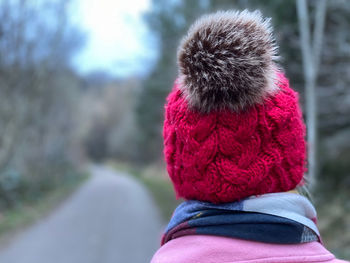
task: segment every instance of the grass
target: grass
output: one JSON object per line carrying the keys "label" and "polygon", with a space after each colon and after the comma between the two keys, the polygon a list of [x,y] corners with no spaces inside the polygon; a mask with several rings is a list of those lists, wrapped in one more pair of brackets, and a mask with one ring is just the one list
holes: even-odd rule
{"label": "grass", "polygon": [[64,200],[83,182],[88,178],[88,174],[84,174],[66,182],[53,190],[46,193],[39,199],[35,201],[22,201],[22,203],[13,208],[0,213],[0,235],[1,239],[6,238],[7,234],[11,233],[16,230],[20,229],[31,224],[40,218],[46,215],[55,208],[59,204]]}
{"label": "grass", "polygon": [[160,165],[155,164],[144,168],[136,168],[132,166],[125,163],[116,162],[112,162],[108,164],[114,168],[120,171],[124,171],[133,176],[142,183],[143,183],[148,190],[151,194],[161,213],[163,221],[168,222],[175,208],[180,204],[181,200],[176,200],[174,191],[171,183],[166,173],[165,168]]}
{"label": "grass", "polygon": [[338,189],[337,193],[333,192],[332,197],[323,198],[323,200],[317,202],[318,219],[319,219],[318,225],[324,242],[327,248],[340,258],[350,260],[350,205],[349,201],[350,196],[348,191]]}
{"label": "grass", "polygon": [[141,180],[149,190],[152,194],[154,199],[158,206],[161,212],[164,221],[168,221],[171,217],[174,210],[180,203],[181,201],[175,199],[175,195],[171,184],[168,180],[156,178],[147,177],[145,178],[141,178]]}

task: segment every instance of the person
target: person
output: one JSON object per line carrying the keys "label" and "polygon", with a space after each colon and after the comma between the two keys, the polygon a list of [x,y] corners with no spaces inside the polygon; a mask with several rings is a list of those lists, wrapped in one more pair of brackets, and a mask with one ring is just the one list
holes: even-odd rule
{"label": "person", "polygon": [[259,11],[250,12],[246,10],[220,12],[203,16],[192,25],[178,48],[179,75],[167,99],[164,126],[164,153],[168,172],[178,196],[187,200],[176,208],[161,241],[161,246],[152,259],[152,263],[260,262],[291,262],[346,262],[335,258],[324,246],[317,226],[315,209],[307,197],[301,194],[299,189],[305,188],[306,156],[305,127],[298,101],[298,94],[292,89],[278,61],[278,51],[269,19],[264,18]]}

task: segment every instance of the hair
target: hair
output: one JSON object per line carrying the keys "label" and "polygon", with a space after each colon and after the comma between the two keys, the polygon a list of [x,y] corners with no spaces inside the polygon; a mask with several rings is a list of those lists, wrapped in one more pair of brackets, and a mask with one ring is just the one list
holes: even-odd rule
{"label": "hair", "polygon": [[309,199],[309,200],[313,200],[313,197],[309,187],[309,179],[305,174],[302,181],[305,182],[301,185],[297,186],[296,190],[298,193],[299,194]]}

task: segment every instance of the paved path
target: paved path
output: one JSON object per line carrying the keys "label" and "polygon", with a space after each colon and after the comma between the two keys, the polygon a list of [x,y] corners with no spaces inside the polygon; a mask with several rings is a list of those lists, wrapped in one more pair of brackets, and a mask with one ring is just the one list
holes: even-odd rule
{"label": "paved path", "polygon": [[7,247],[0,250],[0,263],[7,263],[142,263],[148,263],[152,255],[159,245],[159,240],[162,226],[160,221],[159,214],[148,193],[139,183],[132,178],[106,168],[95,166],[92,170],[92,178],[86,183],[54,212],[31,227],[12,241]]}

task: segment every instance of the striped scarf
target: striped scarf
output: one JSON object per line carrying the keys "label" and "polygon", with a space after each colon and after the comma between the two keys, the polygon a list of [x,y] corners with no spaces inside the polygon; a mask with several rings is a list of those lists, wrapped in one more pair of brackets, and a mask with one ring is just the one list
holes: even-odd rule
{"label": "striped scarf", "polygon": [[300,195],[288,192],[289,193],[275,193],[258,196],[253,196],[243,200],[231,203],[217,204],[192,200],[184,202],[177,207],[167,227],[162,239],[162,245],[175,238],[187,235],[210,235],[223,236],[261,242],[284,244],[293,244],[317,241],[321,242],[320,234],[316,225],[316,210],[308,199]]}

